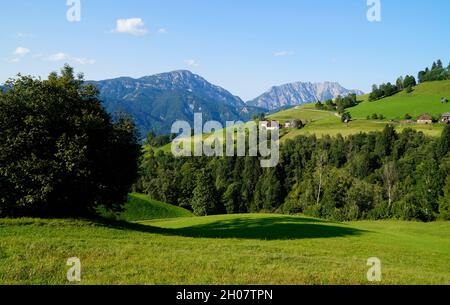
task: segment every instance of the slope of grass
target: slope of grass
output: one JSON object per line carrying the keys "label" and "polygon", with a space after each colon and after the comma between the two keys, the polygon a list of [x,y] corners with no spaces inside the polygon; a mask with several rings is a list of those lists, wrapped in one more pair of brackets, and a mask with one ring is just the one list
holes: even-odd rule
{"label": "slope of grass", "polygon": [[87,221],[24,219],[12,220],[0,220],[0,284],[66,284],[67,259],[74,256],[80,258],[82,270],[82,284],[369,284],[366,278],[368,257],[377,257],[382,260],[383,284],[450,284],[450,222],[420,223],[394,221],[376,222],[369,221],[340,224],[300,216],[258,215],[239,215],[184,218],[133,223],[101,224]]}
{"label": "slope of grass", "polygon": [[314,122],[327,119],[333,118],[337,118],[334,113],[328,111],[316,110],[313,106],[315,105],[303,105],[305,106],[300,106],[276,113],[268,117],[272,120],[277,120],[283,123],[283,122],[294,119],[300,120],[305,123],[310,122]]}
{"label": "slope of grass", "polygon": [[[306,128],[299,130],[290,130],[282,132],[282,141],[293,138],[300,135],[310,135],[314,134],[320,137],[326,135],[335,136],[339,134],[346,136],[363,132],[380,131],[389,123],[393,123],[399,132],[406,128],[410,128],[421,131],[430,136],[440,136],[443,129],[443,125],[439,124],[431,126],[426,126],[414,124],[403,124],[390,122],[393,120],[403,120],[406,113],[415,118],[424,113],[428,113],[432,115],[437,116],[445,112],[450,112],[450,104],[441,104],[441,98],[446,97],[450,99],[450,80],[444,81],[429,82],[418,85],[411,94],[403,91],[393,96],[378,101],[372,102],[368,102],[369,94],[358,97],[359,105],[348,109],[354,120],[348,124],[342,124],[340,117],[337,113],[315,109],[315,104],[308,104],[281,111],[270,115],[267,119],[277,120],[283,123],[289,120],[297,119],[307,124]],[[367,116],[371,116],[372,114],[383,115],[387,120],[381,121],[367,120]],[[193,137],[193,142],[204,140],[210,135],[206,135],[200,136]],[[171,152],[171,145],[169,144],[160,149],[166,152]]]}
{"label": "slope of grass", "polygon": [[441,135],[444,125],[440,124],[430,125],[406,124],[394,123],[387,121],[356,119],[347,124],[342,123],[340,117],[335,113],[327,111],[315,110],[309,105],[283,111],[279,113],[274,114],[269,118],[282,121],[292,119],[299,119],[304,122],[308,122],[305,128],[298,130],[292,129],[285,131],[281,141],[292,139],[300,135],[315,135],[319,137],[326,135],[335,136],[339,134],[346,136],[363,132],[382,131],[387,124],[393,124],[398,132],[407,128],[411,128],[431,136],[437,137]]}
{"label": "slope of grass", "polygon": [[162,219],[182,217],[189,217],[193,216],[191,212],[182,208],[168,204],[156,201],[151,199],[146,195],[133,193],[129,195],[129,199],[124,208],[124,212],[117,215],[111,215],[106,212],[101,212],[102,216],[108,218],[112,218],[120,220],[131,221],[145,220]]}
{"label": "slope of grass", "polygon": [[388,119],[404,119],[406,113],[416,118],[425,112],[436,116],[446,112],[450,112],[450,104],[442,104],[441,101],[442,96],[450,99],[450,80],[445,81],[427,82],[416,86],[413,92],[409,94],[403,91],[395,95],[378,101],[372,102],[364,101],[357,106],[348,110],[353,117],[363,119],[372,114],[382,114]]}

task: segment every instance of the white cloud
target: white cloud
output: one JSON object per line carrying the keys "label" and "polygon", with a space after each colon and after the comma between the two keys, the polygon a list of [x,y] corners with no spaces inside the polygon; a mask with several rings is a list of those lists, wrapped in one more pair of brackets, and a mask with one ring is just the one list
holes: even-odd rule
{"label": "white cloud", "polygon": [[197,60],[191,59],[187,59],[189,60],[185,60],[185,64],[186,64],[192,67],[198,67],[200,64],[195,61]]}
{"label": "white cloud", "polygon": [[117,21],[116,28],[113,32],[120,33],[125,33],[130,34],[134,36],[142,36],[147,34],[148,30],[145,26],[144,21],[140,18],[131,18],[129,19],[118,19]]}
{"label": "white cloud", "polygon": [[17,63],[21,61],[21,59],[31,52],[28,48],[22,47],[18,47],[14,50],[13,55],[15,56],[14,58],[10,60],[10,62],[15,63]]}
{"label": "white cloud", "polygon": [[293,55],[295,53],[291,51],[278,51],[280,52],[276,52],[272,55],[276,57],[281,57]]}
{"label": "white cloud", "polygon": [[45,59],[48,61],[64,61],[73,62],[82,65],[91,65],[95,64],[95,60],[92,59],[75,57],[68,54],[66,53],[60,52],[49,56]]}
{"label": "white cloud", "polygon": [[16,33],[17,37],[22,38],[26,38],[33,37],[33,34],[25,32],[18,32]]}
{"label": "white cloud", "polygon": [[28,54],[29,52],[30,54],[30,50],[24,47],[19,47],[14,51],[14,55],[21,57],[22,57]]}
{"label": "white cloud", "polygon": [[165,28],[159,28],[158,31],[158,33],[163,34],[167,34],[168,32],[169,31]]}

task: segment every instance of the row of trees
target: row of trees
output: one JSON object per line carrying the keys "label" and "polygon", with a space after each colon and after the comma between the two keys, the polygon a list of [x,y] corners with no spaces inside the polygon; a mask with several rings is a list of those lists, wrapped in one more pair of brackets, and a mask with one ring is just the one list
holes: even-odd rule
{"label": "row of trees", "polygon": [[373,84],[372,91],[369,96],[369,101],[375,101],[387,97],[391,96],[403,90],[405,90],[409,93],[413,91],[413,87],[417,85],[416,79],[413,76],[407,75],[404,77],[399,77],[394,85],[390,82],[381,84],[380,86]]}
{"label": "row of trees", "polygon": [[388,97],[397,93],[400,91],[398,87],[389,82],[388,83],[384,83],[379,86],[375,85],[372,86],[372,91],[369,96],[369,101],[375,101],[383,98]]}
{"label": "row of trees", "polygon": [[[395,94],[403,90],[409,93],[413,91],[413,89],[417,84],[416,78],[413,76],[407,75],[404,77],[400,76],[394,84],[390,83],[391,82],[381,84],[380,86],[373,84],[372,91],[369,96],[369,101],[375,101]],[[442,61],[438,60],[439,61],[433,62],[432,67],[419,72],[418,75],[418,82],[420,83],[432,81],[445,80],[450,79],[450,62],[448,67],[444,67]]]}
{"label": "row of trees", "polygon": [[334,101],[332,100],[328,100],[323,103],[320,101],[317,102],[315,106],[316,109],[321,110],[334,111],[338,111],[338,113],[343,114],[347,108],[350,108],[355,106],[358,104],[357,99],[357,95],[355,94],[349,94],[348,96],[344,97],[343,97],[339,95]]}
{"label": "row of trees", "polygon": [[427,67],[425,70],[419,72],[418,77],[420,83],[426,82],[433,81],[445,80],[450,79],[450,62],[446,69],[441,60],[436,61],[438,62],[433,62],[431,69]]}
{"label": "row of trees", "polygon": [[141,178],[136,187],[156,199],[191,209],[198,215],[207,215],[219,213],[273,212],[296,213],[301,212],[313,216],[336,220],[379,219],[396,218],[429,221],[440,217],[450,219],[450,179],[448,173],[450,169],[450,126],[447,126],[441,137],[435,139],[410,129],[405,130],[399,135],[392,126],[387,126],[383,132],[353,135],[347,138],[340,136],[319,139],[313,136],[303,136],[285,142],[281,148],[281,159],[277,168],[261,169],[258,157],[188,158],[175,158],[160,151],[148,154],[141,165]]}
{"label": "row of trees", "polygon": [[159,148],[166,145],[170,143],[174,140],[176,136],[175,134],[165,135],[157,135],[152,131],[150,132],[149,132],[145,141],[145,145],[146,144],[152,147]]}

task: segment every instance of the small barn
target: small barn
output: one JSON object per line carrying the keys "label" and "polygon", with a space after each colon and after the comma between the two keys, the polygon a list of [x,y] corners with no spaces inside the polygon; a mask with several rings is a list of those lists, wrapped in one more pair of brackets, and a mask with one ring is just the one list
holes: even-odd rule
{"label": "small barn", "polygon": [[431,124],[433,123],[433,119],[431,115],[427,114],[423,114],[420,116],[419,117],[417,121],[418,124]]}

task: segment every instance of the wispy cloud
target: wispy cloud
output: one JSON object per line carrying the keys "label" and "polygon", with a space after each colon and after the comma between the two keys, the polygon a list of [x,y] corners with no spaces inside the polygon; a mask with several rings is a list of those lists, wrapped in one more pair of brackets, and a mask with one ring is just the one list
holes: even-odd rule
{"label": "wispy cloud", "polygon": [[144,21],[140,18],[132,18],[128,19],[118,19],[116,25],[116,29],[112,32],[119,33],[124,33],[129,34],[135,36],[143,36],[147,34],[148,34],[148,30],[145,26]]}
{"label": "wispy cloud", "polygon": [[168,32],[169,31],[165,28],[159,28],[158,31],[159,34],[167,34]]}
{"label": "wispy cloud", "polygon": [[22,38],[26,38],[33,37],[33,34],[25,32],[18,32],[16,33],[17,37]]}
{"label": "wispy cloud", "polygon": [[91,65],[95,64],[95,60],[81,57],[75,57],[68,54],[66,53],[61,52],[50,55],[44,59],[47,61],[51,61],[55,62],[60,61],[64,61],[73,62],[82,65]]}
{"label": "wispy cloud", "polygon": [[29,52],[30,54],[30,50],[28,48],[22,47],[17,47],[15,51],[14,50],[14,55],[22,57],[28,54]]}
{"label": "wispy cloud", "polygon": [[186,61],[185,59],[185,64],[188,65],[192,67],[197,67],[201,65],[195,60],[193,59],[187,59]]}
{"label": "wispy cloud", "polygon": [[14,58],[10,60],[11,62],[16,63],[21,61],[21,59],[31,52],[30,49],[23,47],[18,47],[13,51]]}
{"label": "wispy cloud", "polygon": [[280,51],[276,52],[272,55],[276,57],[281,57],[290,56],[294,54],[294,52],[292,51]]}

